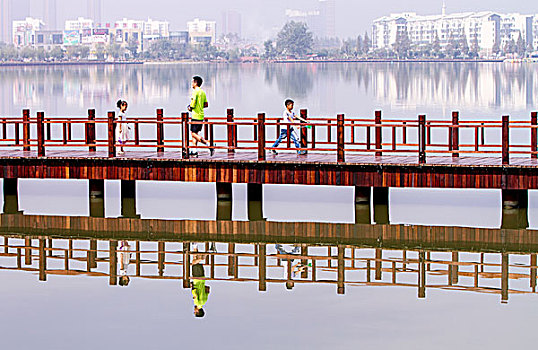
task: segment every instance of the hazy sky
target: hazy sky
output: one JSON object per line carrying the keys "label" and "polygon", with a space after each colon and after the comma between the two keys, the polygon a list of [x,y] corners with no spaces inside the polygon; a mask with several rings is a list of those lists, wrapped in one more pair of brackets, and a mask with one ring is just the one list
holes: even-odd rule
{"label": "hazy sky", "polygon": [[[220,21],[222,12],[228,9],[235,9],[242,13],[243,19],[243,32],[244,36],[267,38],[277,31],[280,26],[285,22],[284,12],[286,8],[303,9],[315,9],[317,5],[317,0],[274,0],[270,1],[250,0],[204,0],[200,1],[168,0],[103,0],[103,18],[107,23],[124,17],[144,19],[148,17],[167,20],[171,23],[172,29],[177,30],[185,29],[187,21],[196,17]],[[351,37],[370,29],[372,20],[378,17],[394,12],[410,11],[422,14],[435,14],[441,12],[442,0],[380,0],[373,2],[354,0],[336,0],[336,27],[337,35],[341,37]],[[504,0],[477,1],[461,0],[447,0],[447,12],[474,11],[490,10],[502,12],[518,12],[530,14],[538,14],[538,2],[526,0],[515,0],[508,2]],[[58,0],[58,19],[61,24],[66,19],[85,15],[86,9],[86,0]],[[16,14],[20,15],[30,8],[31,15],[39,17],[42,12],[42,6],[43,0],[14,0]]]}

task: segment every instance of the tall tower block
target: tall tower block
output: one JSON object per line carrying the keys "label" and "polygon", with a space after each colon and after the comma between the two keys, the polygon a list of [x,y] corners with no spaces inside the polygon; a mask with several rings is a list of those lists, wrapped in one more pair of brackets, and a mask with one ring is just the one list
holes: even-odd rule
{"label": "tall tower block", "polygon": [[88,18],[93,20],[95,25],[97,26],[102,25],[102,0],[87,0],[87,16]]}
{"label": "tall tower block", "polygon": [[43,10],[44,16],[45,28],[49,30],[54,30],[58,29],[57,26],[57,0],[44,0],[44,12]]}
{"label": "tall tower block", "polygon": [[11,0],[0,0],[0,42],[11,43],[12,40],[11,36],[12,24],[12,10],[11,5],[12,7]]}

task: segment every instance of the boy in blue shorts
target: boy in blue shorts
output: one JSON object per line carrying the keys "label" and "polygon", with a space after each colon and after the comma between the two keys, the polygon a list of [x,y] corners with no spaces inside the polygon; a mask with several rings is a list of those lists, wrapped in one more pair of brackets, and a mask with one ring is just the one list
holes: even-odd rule
{"label": "boy in blue shorts", "polygon": [[[294,105],[294,101],[290,99],[285,101],[285,106],[286,108],[283,115],[284,122],[288,123],[292,123],[292,125],[298,125],[298,122],[303,121],[301,122],[308,123],[305,119],[297,115],[293,111]],[[288,129],[286,125],[281,131],[279,137],[275,142],[271,148],[277,148],[281,141],[287,137],[290,137],[292,142],[294,142],[296,148],[301,148],[296,132],[294,126],[290,126],[290,135],[288,135]],[[306,154],[306,151],[299,150],[298,153],[299,155]],[[278,154],[276,150],[271,150],[274,155]]]}

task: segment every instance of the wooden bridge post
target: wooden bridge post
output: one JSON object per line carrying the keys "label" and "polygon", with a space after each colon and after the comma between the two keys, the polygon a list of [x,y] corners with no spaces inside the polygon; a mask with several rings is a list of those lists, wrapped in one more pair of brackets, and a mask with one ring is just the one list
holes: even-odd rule
{"label": "wooden bridge post", "polygon": [[382,268],[383,250],[380,248],[376,248],[375,255],[375,280],[382,280]]}
{"label": "wooden bridge post", "polygon": [[236,130],[235,125],[231,124],[229,124],[234,122],[234,110],[232,109],[227,109],[227,133],[228,149],[228,153],[231,154],[235,153],[235,149],[236,145],[235,141],[236,139]]}
{"label": "wooden bridge post", "polygon": [[110,241],[109,244],[109,285],[114,286],[112,285],[117,285],[117,241]]}
{"label": "wooden bridge post", "polygon": [[163,116],[164,112],[163,109],[157,109],[156,111],[157,141],[157,152],[159,153],[163,153],[164,151],[164,131]]}
{"label": "wooden bridge post", "polygon": [[105,213],[104,190],[105,186],[104,184],[104,180],[100,179],[89,179],[89,197],[90,217],[94,217],[103,218],[105,217]]}
{"label": "wooden bridge post", "polygon": [[112,158],[116,156],[115,137],[115,112],[111,111],[113,112],[108,112],[108,158]]}
{"label": "wooden bridge post", "polygon": [[501,303],[508,303],[509,297],[509,254],[505,253],[502,254],[501,271]]}
{"label": "wooden bridge post", "polygon": [[265,291],[267,290],[266,281],[266,244],[259,244],[258,247],[258,261],[259,261],[258,265],[259,275],[258,273],[259,285],[259,291]]}
{"label": "wooden bridge post", "polygon": [[426,163],[426,116],[424,115],[419,115],[418,135],[419,151],[419,164],[423,164]]}
{"label": "wooden bridge post", "polygon": [[452,263],[454,264],[450,264],[450,273],[449,277],[450,281],[450,285],[457,285],[459,282],[459,264],[458,266],[459,260],[459,252],[452,252]]}
{"label": "wooden bridge post", "polygon": [[537,292],[536,291],[537,279],[537,254],[531,254],[530,257],[530,266],[531,264],[530,273],[530,289],[531,287],[533,293]]}
{"label": "wooden bridge post", "polygon": [[190,269],[191,265],[190,260],[190,243],[188,242],[184,242],[183,245],[183,288],[188,289],[186,288],[190,288]]}
{"label": "wooden bridge post", "polygon": [[[451,141],[452,151],[458,151],[459,149],[459,112],[455,111],[453,112],[452,113],[452,120],[451,137]],[[457,152],[453,152],[451,156],[455,158],[459,157],[459,153]]]}
{"label": "wooden bridge post", "polygon": [[30,110],[28,109],[24,109],[23,112],[23,151],[30,151]]}
{"label": "wooden bridge post", "polygon": [[507,115],[502,117],[502,164],[505,165],[509,165],[509,155],[510,143],[509,122],[509,115],[508,117]]}
{"label": "wooden bridge post", "polygon": [[345,294],[345,258],[344,260],[345,254],[345,247],[339,244],[338,249],[338,264],[337,271],[338,269],[337,286],[337,294],[341,295]]}
{"label": "wooden bridge post", "polygon": [[[307,125],[305,123],[301,123],[303,127],[301,129],[300,138],[300,142],[301,148],[308,148],[308,130],[305,126]],[[300,111],[300,115],[303,119],[308,120],[308,113],[307,109],[301,109]],[[306,149],[305,152],[307,152]]]}
{"label": "wooden bridge post", "polygon": [[381,121],[382,115],[382,111],[378,110],[379,111],[375,111],[375,133],[376,151],[375,155],[378,157],[382,156],[382,119]]}
{"label": "wooden bridge post", "polygon": [[46,242],[45,238],[39,238],[39,281],[46,281],[46,275],[47,263],[46,259],[47,259],[45,247]]}
{"label": "wooden bridge post", "polygon": [[19,211],[18,200],[18,178],[3,178],[3,194],[4,198],[3,213],[6,214],[20,214],[23,212]]}
{"label": "wooden bridge post", "polygon": [[37,115],[37,153],[38,157],[44,157],[45,155],[44,138],[44,112],[38,112]]}
{"label": "wooden bridge post", "polygon": [[233,243],[228,243],[228,266],[228,271],[227,272],[228,276],[235,276],[235,244]]}
{"label": "wooden bridge post", "polygon": [[189,159],[189,146],[190,140],[189,119],[189,115],[186,111],[181,114],[182,126],[182,158],[185,159]]}
{"label": "wooden bridge post", "polygon": [[344,118],[344,114],[338,114],[337,117],[337,162],[345,162],[345,137]]}
{"label": "wooden bridge post", "polygon": [[258,116],[257,120],[258,128],[258,161],[263,161],[266,159],[265,142],[266,141],[265,134],[265,113],[259,113]]}
{"label": "wooden bridge post", "polygon": [[165,242],[163,241],[159,241],[158,244],[158,273],[160,277],[164,276],[165,268],[165,255],[166,249]]}
{"label": "wooden bridge post", "polygon": [[24,251],[25,259],[25,265],[31,265],[32,263],[32,242],[31,238],[27,237],[25,239],[25,253]]}
{"label": "wooden bridge post", "polygon": [[[90,239],[90,249],[88,253],[89,255],[89,266],[88,270],[89,272],[91,268],[96,268],[97,266],[97,240],[93,239]],[[66,256],[68,256],[67,253],[66,251]]]}
{"label": "wooden bridge post", "polygon": [[535,158],[534,159],[538,158],[537,150],[538,138],[538,134],[537,130],[538,124],[538,112],[532,112],[531,115],[531,158]]}
{"label": "wooden bridge post", "polygon": [[419,261],[418,282],[418,298],[422,299],[426,297],[426,273],[425,252],[420,250],[419,255]]}
{"label": "wooden bridge post", "polygon": [[96,135],[95,114],[95,109],[89,109],[88,112],[88,121],[85,128],[86,132],[86,143],[91,146],[89,146],[89,152],[96,152]]}

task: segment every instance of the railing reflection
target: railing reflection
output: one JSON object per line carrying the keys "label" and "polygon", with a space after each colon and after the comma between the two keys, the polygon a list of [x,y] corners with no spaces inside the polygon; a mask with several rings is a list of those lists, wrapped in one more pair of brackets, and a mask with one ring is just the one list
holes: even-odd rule
{"label": "railing reflection", "polygon": [[[83,239],[58,239],[47,236],[32,237],[3,235],[0,247],[0,270],[19,270],[38,274],[40,281],[46,281],[49,275],[108,277],[110,285],[128,285],[131,278],[176,280],[181,281],[184,288],[190,288],[192,280],[240,282],[257,282],[260,291],[267,291],[267,284],[281,284],[292,290],[298,284],[327,284],[336,286],[338,294],[344,294],[347,287],[371,286],[386,287],[408,287],[417,288],[419,298],[425,298],[427,289],[436,289],[494,294],[500,294],[502,302],[507,302],[510,294],[523,294],[536,293],[537,273],[537,254],[475,253],[460,251],[381,249],[364,248],[352,245],[280,244],[255,243],[251,244],[239,244],[226,242],[130,241]],[[196,273],[192,267],[194,263],[209,273]],[[528,279],[528,284],[520,282]]]}

